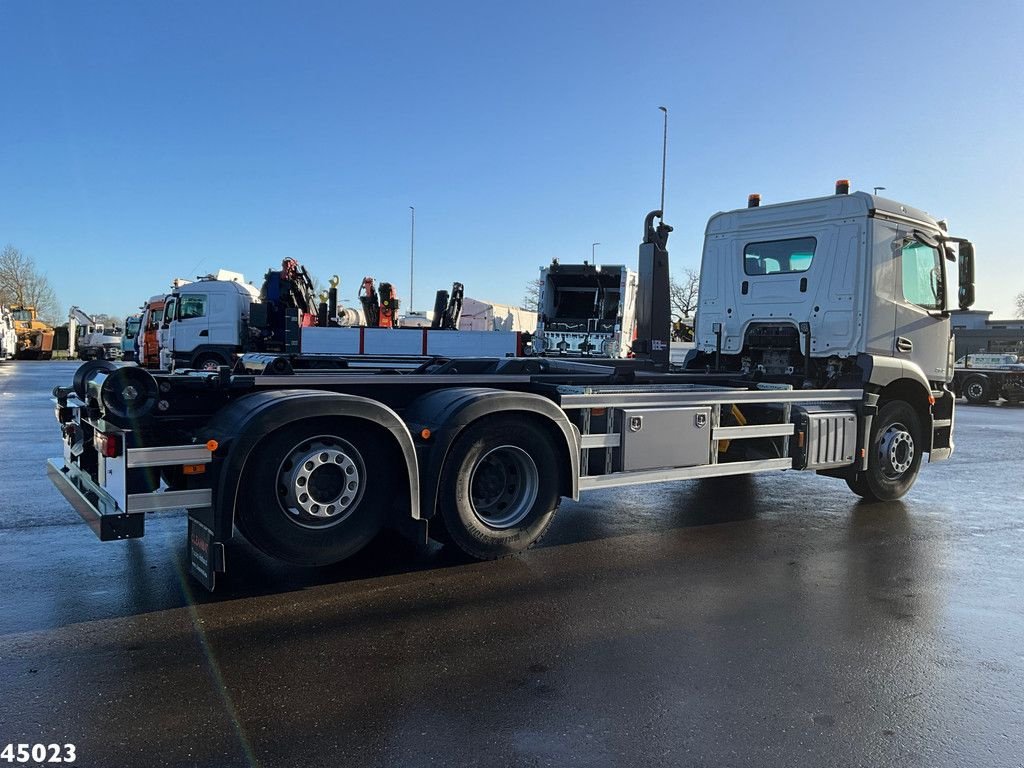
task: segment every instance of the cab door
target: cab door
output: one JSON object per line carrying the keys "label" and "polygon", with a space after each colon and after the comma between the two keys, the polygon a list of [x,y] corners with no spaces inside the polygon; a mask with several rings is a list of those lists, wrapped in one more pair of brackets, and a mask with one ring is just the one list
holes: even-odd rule
{"label": "cab door", "polygon": [[946,381],[948,377],[948,355],[950,335],[950,323],[946,311],[946,272],[942,246],[932,234],[904,226],[900,230],[895,262],[896,289],[895,293],[896,317],[893,354],[897,358],[915,362],[930,381]]}
{"label": "cab door", "polygon": [[171,299],[166,307],[174,307],[165,314],[173,313],[168,330],[167,345],[172,355],[191,352],[202,344],[206,344],[209,333],[208,296],[204,293],[181,293]]}

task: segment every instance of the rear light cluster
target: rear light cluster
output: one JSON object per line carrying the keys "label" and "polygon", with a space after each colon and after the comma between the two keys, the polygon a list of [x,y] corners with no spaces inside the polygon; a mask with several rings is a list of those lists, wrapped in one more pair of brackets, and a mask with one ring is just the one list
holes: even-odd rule
{"label": "rear light cluster", "polygon": [[105,434],[97,432],[93,438],[93,445],[96,451],[101,455],[107,458],[116,458],[120,456],[122,452],[122,440],[120,436],[115,434]]}

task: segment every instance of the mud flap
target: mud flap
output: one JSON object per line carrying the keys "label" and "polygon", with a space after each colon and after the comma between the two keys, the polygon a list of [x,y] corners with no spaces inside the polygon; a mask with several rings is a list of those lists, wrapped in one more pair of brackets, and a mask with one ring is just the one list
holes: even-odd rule
{"label": "mud flap", "polygon": [[213,531],[205,525],[189,515],[188,522],[189,564],[189,574],[211,592],[215,589],[216,572],[225,570],[224,544],[215,540]]}

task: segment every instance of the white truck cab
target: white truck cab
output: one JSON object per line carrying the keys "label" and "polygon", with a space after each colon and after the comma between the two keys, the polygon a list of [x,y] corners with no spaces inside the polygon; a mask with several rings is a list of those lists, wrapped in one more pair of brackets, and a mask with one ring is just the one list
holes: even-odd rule
{"label": "white truck cab", "polygon": [[215,370],[222,365],[232,365],[236,355],[242,351],[248,324],[250,304],[259,300],[259,291],[254,286],[247,284],[241,274],[221,269],[218,273],[177,287],[168,295],[164,306],[161,333],[161,368],[168,370],[187,368]]}
{"label": "white truck cab", "polygon": [[762,206],[754,195],[748,208],[716,214],[707,225],[701,273],[700,301],[695,321],[696,367],[713,364],[724,369],[778,375],[804,372],[822,385],[850,371],[860,354],[877,367],[899,369],[932,390],[951,381],[953,365],[947,266],[955,257],[951,244],[959,244],[963,266],[971,268],[970,289],[973,294],[973,249],[969,242],[948,235],[944,224],[926,213],[894,201],[861,192],[838,192],[833,196]]}

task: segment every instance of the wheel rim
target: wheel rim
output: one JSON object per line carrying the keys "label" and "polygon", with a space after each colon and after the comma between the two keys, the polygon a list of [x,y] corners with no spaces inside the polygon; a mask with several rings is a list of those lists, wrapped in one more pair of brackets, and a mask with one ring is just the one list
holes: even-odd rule
{"label": "wheel rim", "polygon": [[503,445],[492,449],[483,455],[476,464],[470,478],[470,500],[474,513],[481,522],[494,529],[507,529],[513,527],[526,518],[536,501],[539,490],[539,474],[535,463],[528,453],[517,446]]}
{"label": "wheel rim", "polygon": [[983,393],[983,388],[981,384],[977,382],[971,382],[967,388],[967,394],[970,399],[980,399]]}
{"label": "wheel rim", "polygon": [[912,465],[915,457],[915,448],[913,438],[907,427],[901,423],[893,423],[887,427],[881,436],[878,445],[880,465],[884,476],[889,479],[898,479],[908,471]]}
{"label": "wheel rim", "polygon": [[365,489],[366,473],[360,454],[350,443],[333,436],[324,435],[308,439],[297,445],[288,453],[277,472],[277,485],[281,505],[289,519],[296,524],[308,528],[325,528],[338,524],[349,516],[358,505]]}
{"label": "wheel rim", "polygon": [[216,360],[212,359],[205,359],[202,363],[200,370],[207,371],[211,371],[215,372],[219,370],[220,366],[220,362]]}

